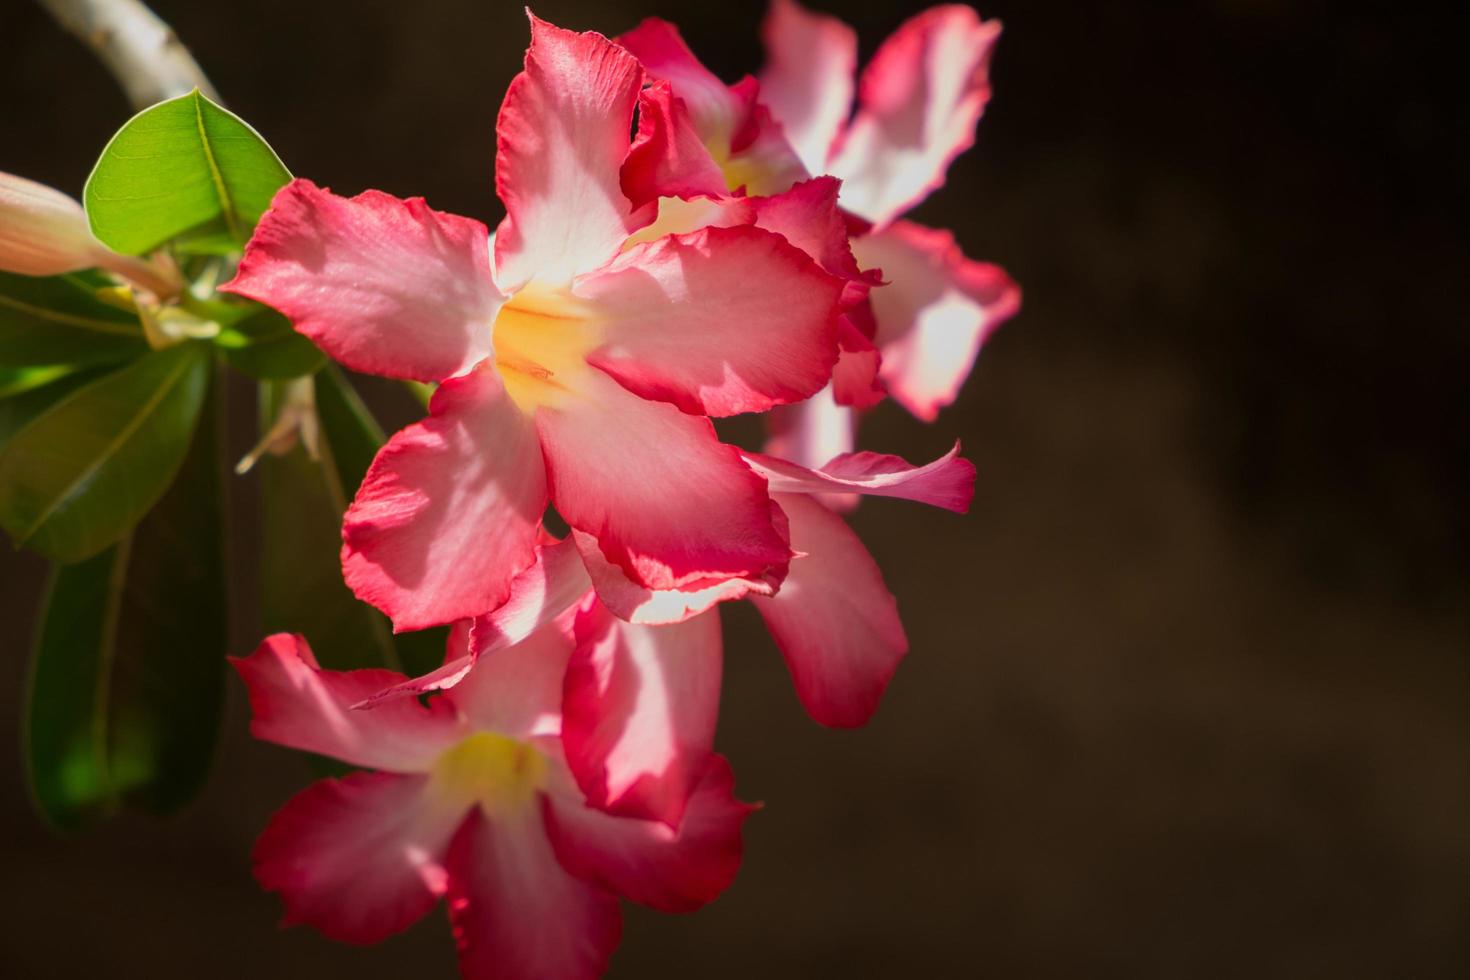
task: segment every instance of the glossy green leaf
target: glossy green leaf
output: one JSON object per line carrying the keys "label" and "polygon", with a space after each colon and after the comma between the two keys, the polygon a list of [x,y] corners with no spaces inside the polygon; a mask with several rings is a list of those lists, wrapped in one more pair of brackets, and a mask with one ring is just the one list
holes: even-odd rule
{"label": "glossy green leaf", "polygon": [[126,540],[81,563],[53,568],[32,659],[26,722],[26,755],[32,793],[39,811],[55,826],[71,829],[111,807],[115,802],[108,766],[107,704],[116,625],[128,553]]}
{"label": "glossy green leaf", "polygon": [[127,122],[108,143],[87,182],[82,199],[94,234],[112,249],[127,254],[142,254],[174,239],[214,254],[243,244],[275,193],[291,176],[268,145],[248,124],[195,91],[144,110]]}
{"label": "glossy green leaf", "polygon": [[[282,457],[268,456],[259,462],[263,526],[261,604],[266,632],[285,630],[304,633],[322,665],[335,669],[385,666],[421,674],[443,662],[446,629],[394,635],[386,617],[354,597],[343,581],[339,556],[342,514],[383,441],[383,432],[340,371],[330,364],[315,376],[313,393],[320,423],[320,461],[311,460],[300,445]],[[262,432],[275,420],[283,385],[262,385]]]}
{"label": "glossy green leaf", "polygon": [[101,277],[85,274],[45,277],[32,277],[0,272],[0,368],[64,365],[89,365],[135,358],[149,351],[137,316],[98,299],[96,291],[108,284]]}
{"label": "glossy green leaf", "polygon": [[[346,501],[332,459],[332,435],[329,431],[320,437],[321,461],[311,459],[300,444],[285,454],[263,456],[255,468],[259,476],[262,527],[260,603],[264,633],[287,631],[306,635],[320,664],[331,669],[398,666],[387,620],[370,607],[356,599],[343,581],[340,560],[342,515]],[[281,408],[287,385],[268,382],[260,386],[260,432],[269,431]]]}
{"label": "glossy green leaf", "polygon": [[16,542],[58,561],[75,561],[92,556],[124,536],[167,490],[187,451],[207,385],[210,361],[210,346],[195,341],[154,352],[71,393],[16,434],[0,453],[0,523]]}
{"label": "glossy green leaf", "polygon": [[224,548],[217,417],[209,411],[173,487],[131,535],[91,559],[54,568],[33,657],[26,723],[26,756],[33,796],[42,815],[64,830],[80,827],[128,800],[154,812],[169,812],[191,799],[202,785],[214,754],[222,706],[226,621]]}
{"label": "glossy green leaf", "polygon": [[14,435],[69,394],[102,376],[106,368],[90,368],[77,371],[68,366],[19,369],[0,369],[0,451]]}
{"label": "glossy green leaf", "polygon": [[330,365],[316,377],[315,390],[316,404],[324,433],[329,437],[333,450],[333,460],[345,500],[350,500],[364,478],[376,454],[386,440],[383,430],[340,369],[334,365]]}
{"label": "glossy green leaf", "polygon": [[193,799],[201,791],[213,763],[222,714],[228,638],[225,521],[226,491],[222,471],[223,426],[222,385],[216,384],[206,403],[189,452],[171,488],[135,529],[117,629],[117,654],[113,672],[109,764],[114,787],[129,802],[155,813],[170,813]]}
{"label": "glossy green leaf", "polygon": [[322,367],[326,361],[325,355],[308,339],[294,330],[289,321],[274,310],[263,308],[222,331],[216,342],[224,351],[226,359],[231,366],[244,373],[262,380],[284,380],[310,374]]}
{"label": "glossy green leaf", "polygon": [[63,364],[12,368],[0,367],[0,403],[39,388],[48,386],[77,371],[74,365]]}

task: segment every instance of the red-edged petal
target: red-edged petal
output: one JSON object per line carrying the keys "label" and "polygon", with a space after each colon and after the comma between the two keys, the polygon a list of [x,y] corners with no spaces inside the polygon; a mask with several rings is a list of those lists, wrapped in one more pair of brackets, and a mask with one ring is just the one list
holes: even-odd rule
{"label": "red-edged petal", "polygon": [[660,911],[675,913],[689,912],[713,900],[733,881],[742,857],[741,825],[755,808],[733,797],[733,775],[725,758],[712,755],[676,829],[657,821],[610,815],[570,796],[546,795],[546,830],[559,860],[573,875],[599,883],[610,891]]}
{"label": "red-edged petal", "polygon": [[447,889],[443,860],[464,812],[437,806],[425,791],[429,777],[357,772],[344,778],[319,781],[293,797],[272,819],[255,846],[252,857],[255,876],[264,889],[280,893],[285,905],[284,925],[309,924],[337,941],[369,945],[403,930],[427,913]]}
{"label": "red-edged petal", "polygon": [[794,461],[813,469],[818,468],[839,455],[852,452],[855,445],[856,413],[850,408],[835,402],[833,390],[830,386],[808,400],[792,405],[777,408],[766,416],[771,433],[765,448],[769,454]]}
{"label": "red-edged petal", "polygon": [[876,276],[866,276],[860,271],[850,245],[847,225],[838,206],[840,181],[832,177],[818,177],[801,183],[777,195],[753,199],[757,226],[778,233],[810,256],[829,274],[845,280],[856,280],[871,284],[876,281]]}
{"label": "red-edged petal", "polygon": [[793,0],[773,0],[761,27],[767,60],[760,76],[761,98],[784,127],[786,136],[810,172],[818,174],[826,172],[828,155],[851,110],[858,44],[854,30],[839,19],[809,11]]}
{"label": "red-edged petal", "polygon": [[512,581],[510,598],[497,609],[480,617],[456,623],[447,644],[445,663],[437,669],[379,692],[356,707],[371,707],[380,701],[452,688],[463,680],[480,656],[523,641],[573,608],[592,586],[576,546],[569,540],[558,542],[542,531],[543,543],[536,546],[534,563]]}
{"label": "red-edged petal", "polygon": [[959,456],[960,446],[957,442],[947,454],[925,465],[916,466],[897,456],[864,451],[837,456],[819,469],[810,469],[776,457],[752,453],[743,453],[748,466],[767,479],[771,493],[856,493],[912,500],[960,513],[967,513],[973,494],[975,466]]}
{"label": "red-edged petal", "polygon": [[616,814],[658,820],[676,827],[711,754],[718,709],[722,659],[720,626],[716,610],[677,624],[657,626],[632,625],[617,619],[599,603],[586,605],[575,623],[576,649],[566,671],[563,706],[563,743],[569,768],[591,804]]}
{"label": "red-edged petal", "polygon": [[[658,625],[681,622],[705,611],[720,602],[739,599],[752,592],[768,596],[776,592],[781,576],[774,575],[756,579],[734,578],[718,581],[706,586],[688,589],[653,590],[630,580],[621,568],[608,561],[603,555],[595,538],[578,531],[572,533],[599,599],[618,618],[635,624]],[[784,529],[784,514],[780,515],[780,528]],[[772,514],[781,513],[776,507]]]}
{"label": "red-edged petal", "polygon": [[974,143],[975,127],[990,96],[989,61],[1002,27],[997,21],[982,22],[973,9],[962,4],[933,7],[908,20],[880,47],[860,78],[857,111],[830,163],[829,172],[843,178],[843,205],[881,226],[943,184],[948,163]]}
{"label": "red-edged petal", "polygon": [[874,342],[853,323],[857,310],[842,315],[839,320],[839,359],[833,370],[832,395],[838,404],[858,409],[871,408],[887,397],[887,389],[880,377],[881,356]]}
{"label": "red-edged petal", "polygon": [[639,224],[619,186],[619,171],[628,152],[633,112],[644,75],[635,58],[599,34],[564,31],[531,15],[531,40],[523,71],[512,80],[497,121],[496,186],[507,213],[495,238],[496,280],[505,291],[515,290],[532,279],[562,285],[579,274],[602,266]]}
{"label": "red-edged petal", "polygon": [[350,199],[340,197],[299,178],[278,191],[250,240],[235,279],[220,288],[273,306],[331,356],[352,369],[376,375],[434,381],[460,374],[491,353],[491,326],[503,300],[490,277],[486,227],[480,222],[430,209],[421,198],[405,200],[371,190]]}
{"label": "red-edged petal", "polygon": [[761,103],[759,82],[753,77],[748,76],[730,88],[742,106],[740,122],[732,136],[730,153],[724,169],[727,184],[748,194],[765,196],[780,193],[811,176],[785,135],[780,124],[765,105]]}
{"label": "red-edged petal", "polygon": [[538,806],[528,806],[514,813],[487,816],[476,808],[451,842],[447,863],[449,912],[457,943],[462,976],[468,980],[586,980],[601,976],[621,936],[621,917],[616,898],[604,890],[570,875],[558,862],[545,832],[545,823]]}
{"label": "red-edged petal", "polygon": [[460,723],[448,706],[425,706],[414,700],[402,700],[370,713],[354,711],[351,707],[379,690],[402,681],[402,674],[374,669],[343,672],[321,670],[303,637],[278,633],[268,638],[247,658],[231,658],[246,684],[252,709],[251,734],[260,739],[338,759],[355,765],[401,773],[427,771],[439,753],[465,734]]}
{"label": "red-edged petal", "polygon": [[566,612],[584,596],[592,585],[575,545],[570,539],[538,545],[536,562],[514,580],[510,597],[506,603],[472,622],[469,636],[470,650],[475,656],[521,641]]}
{"label": "red-edged petal", "polygon": [[512,580],[532,563],[537,533],[547,500],[545,474],[534,426],[508,396],[490,361],[470,374],[447,381],[435,391],[428,418],[396,433],[378,454],[344,519],[343,576],[356,595],[390,615],[397,630],[413,630],[479,615],[502,604],[510,596]]}
{"label": "red-edged petal", "polygon": [[919,418],[930,421],[956,397],[981,347],[992,331],[1018,312],[1021,290],[999,266],[965,259],[950,233],[904,221],[853,241],[860,262],[881,267],[890,284],[871,290],[870,299],[877,326],[876,341],[882,356],[880,373],[891,395]]}
{"label": "red-edged petal", "polygon": [[724,149],[728,148],[745,110],[741,99],[697,59],[673,24],[657,18],[649,18],[615,40],[634,55],[651,77],[671,83],[673,93],[687,105],[693,127],[704,143]]}
{"label": "red-edged petal", "polygon": [[793,547],[806,554],[794,560],[780,592],[772,597],[752,597],[784,657],[802,704],[816,721],[829,726],[852,727],[864,724],[871,716],[908,646],[893,596],[888,592],[874,559],[842,518],[815,500],[802,494],[779,494],[776,499],[789,517]]}
{"label": "red-edged petal", "polygon": [[750,227],[707,229],[629,248],[604,270],[579,279],[574,292],[589,303],[605,332],[605,343],[589,355],[588,361],[643,398],[670,402],[689,414],[722,416],[762,410],[810,396],[826,384],[837,356],[836,321],[841,284],[777,234]]}
{"label": "red-edged petal", "polygon": [[488,652],[476,659],[473,668],[445,695],[463,714],[474,728],[493,731],[519,739],[558,734],[560,730],[563,679],[573,650],[570,622],[547,625],[518,643]]}
{"label": "red-edged petal", "polygon": [[685,103],[673,93],[669,82],[660,79],[639,95],[638,131],[622,170],[621,187],[634,206],[642,206],[661,197],[676,197],[686,200],[698,197],[720,198],[726,195],[727,189],[723,173],[696,131]]}
{"label": "red-edged petal", "polygon": [[702,587],[727,577],[765,578],[779,573],[791,554],[773,521],[764,482],[748,470],[734,448],[719,442],[709,420],[685,414],[670,405],[640,399],[597,371],[590,371],[578,380],[580,397],[539,409],[536,417],[556,509],[570,526],[596,537],[604,555],[637,582],[652,589]]}

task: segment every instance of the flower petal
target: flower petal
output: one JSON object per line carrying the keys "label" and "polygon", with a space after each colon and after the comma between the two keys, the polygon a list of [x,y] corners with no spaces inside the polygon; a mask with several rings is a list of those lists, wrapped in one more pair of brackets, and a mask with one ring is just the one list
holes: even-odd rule
{"label": "flower petal", "polygon": [[766,416],[772,434],[765,447],[769,454],[797,462],[809,468],[818,468],[837,456],[853,451],[855,444],[856,415],[850,408],[835,401],[833,388],[829,386],[808,400],[792,405],[779,407]]}
{"label": "flower petal", "polygon": [[[703,612],[720,602],[739,599],[752,592],[767,595],[773,594],[780,583],[778,575],[751,579],[737,577],[718,581],[706,586],[688,589],[653,590],[630,580],[621,568],[608,561],[603,555],[595,538],[574,530],[573,537],[601,602],[618,618],[634,624],[657,625],[681,622]],[[783,529],[785,518],[781,513],[780,522]],[[779,513],[779,508],[774,508],[773,515]]]}
{"label": "flower petal", "polygon": [[804,494],[778,494],[776,499],[790,520],[793,547],[806,554],[791,563],[790,572],[780,592],[772,597],[751,597],[784,657],[802,704],[816,721],[834,727],[855,727],[867,722],[908,646],[895,604],[871,555],[842,518]]}
{"label": "flower petal", "polygon": [[854,320],[862,311],[870,308],[865,306],[842,315],[839,320],[839,359],[833,370],[832,395],[839,404],[859,409],[871,408],[887,397],[886,387],[880,378],[881,357],[874,342],[854,324]]}
{"label": "flower petal", "polygon": [[377,691],[404,680],[400,674],[385,670],[328,671],[320,669],[303,637],[283,633],[268,637],[249,657],[230,660],[246,683],[252,710],[251,732],[256,738],[338,759],[350,764],[401,773],[426,772],[440,752],[464,734],[461,724],[448,706],[426,706],[408,698],[367,713],[352,710],[352,706]]}
{"label": "flower petal", "polygon": [[475,659],[473,667],[446,696],[477,729],[494,731],[517,739],[559,734],[563,680],[573,649],[570,624],[557,622],[544,627],[518,643],[490,651]]}
{"label": "flower petal", "polygon": [[728,577],[765,578],[778,573],[791,554],[772,519],[764,482],[747,469],[734,448],[719,443],[709,420],[687,415],[666,404],[642,400],[599,372],[589,371],[579,381],[578,397],[537,411],[536,422],[547,464],[554,506],[569,525],[596,538],[605,556],[638,583],[653,589],[700,587]]}
{"label": "flower petal", "polygon": [[960,446],[957,441],[949,452],[933,462],[917,467],[897,456],[864,451],[837,456],[816,471],[776,457],[753,453],[743,453],[744,458],[754,471],[766,478],[772,494],[850,492],[912,500],[960,513],[967,513],[973,494],[975,466],[959,456]]}
{"label": "flower petal", "polygon": [[352,369],[382,376],[436,381],[463,373],[491,352],[491,327],[503,299],[492,282],[488,261],[487,230],[481,222],[429,209],[421,198],[405,200],[371,190],[348,200],[299,178],[278,191],[250,240],[235,279],[220,288],[275,307],[332,357]]}
{"label": "flower petal", "polygon": [[723,169],[727,185],[750,195],[767,196],[782,192],[812,176],[786,137],[780,124],[760,100],[760,85],[755,78],[748,76],[731,87],[730,91],[740,104],[740,121],[732,136],[729,156]]}
{"label": "flower petal", "polygon": [[933,7],[909,19],[880,47],[860,78],[858,109],[827,170],[843,179],[843,205],[881,226],[943,184],[948,163],[974,143],[975,127],[990,96],[989,61],[1002,27],[997,21],[983,22],[971,7],[956,4]]}
{"label": "flower petal", "polygon": [[616,814],[657,820],[676,828],[712,752],[721,678],[722,647],[718,614],[714,610],[681,623],[659,626],[632,625],[617,619],[598,602],[583,608],[575,623],[576,649],[566,671],[563,707],[563,742],[569,767],[590,804]]}
{"label": "flower petal", "polygon": [[686,104],[673,94],[669,81],[659,80],[639,94],[638,132],[622,169],[621,184],[624,193],[635,206],[642,206],[661,197],[676,197],[686,200],[701,197],[716,199],[726,196],[727,187],[720,168],[695,130]]}
{"label": "flower petal", "polygon": [[778,233],[793,245],[805,252],[830,274],[841,279],[877,282],[876,276],[865,277],[860,271],[849,243],[848,227],[837,205],[841,181],[825,175],[802,182],[777,195],[753,199],[757,226]]}
{"label": "flower petal", "polygon": [[781,123],[787,137],[811,174],[826,173],[828,155],[851,109],[858,48],[856,33],[839,19],[807,10],[794,0],[773,0],[761,27],[767,60],[760,75],[761,97]]}
{"label": "flower petal", "polygon": [[443,861],[453,834],[463,820],[463,812],[436,806],[425,791],[428,776],[356,772],[343,778],[318,781],[292,798],[271,820],[252,853],[255,876],[264,889],[281,893],[286,909],[283,925],[309,924],[335,940],[359,944],[373,944],[408,927],[429,911],[447,889]]}
{"label": "flower petal", "polygon": [[725,758],[712,754],[693,792],[677,829],[660,822],[610,815],[568,795],[549,794],[545,797],[547,833],[560,862],[575,876],[599,883],[612,892],[663,912],[680,913],[691,911],[713,900],[734,880],[743,852],[740,826],[755,808],[740,802],[733,797],[733,775]]}
{"label": "flower petal", "polygon": [[568,32],[530,15],[531,37],[523,71],[511,82],[497,121],[496,186],[507,213],[497,232],[495,243],[496,281],[509,292],[532,280],[563,285],[580,273],[596,269],[613,256],[638,223],[619,185],[619,171],[628,153],[633,112],[644,76],[635,58],[600,34]]}
{"label": "flower petal", "polygon": [[728,148],[744,113],[742,101],[728,86],[706,68],[692,52],[674,25],[658,18],[649,18],[615,40],[633,54],[652,78],[671,82],[672,93],[687,105],[693,127],[705,143]]}
{"label": "flower petal", "polygon": [[970,371],[979,350],[992,331],[1015,314],[1020,306],[1020,288],[997,266],[965,259],[948,231],[931,229],[905,221],[853,241],[860,261],[881,267],[889,284],[872,290],[870,298],[877,327],[875,340],[883,357],[879,372],[893,397],[919,418],[931,422],[942,408],[953,402]]}
{"label": "flower petal", "polygon": [[491,362],[484,362],[473,373],[444,382],[435,392],[427,419],[397,432],[379,452],[344,519],[343,576],[356,595],[389,614],[397,630],[413,630],[482,614],[507,601],[514,578],[532,563],[537,532],[547,499],[545,472],[533,425],[508,396]]}
{"label": "flower petal", "polygon": [[521,641],[574,606],[592,586],[576,546],[570,539],[539,545],[536,550],[537,557],[534,564],[514,580],[510,597],[502,606],[474,620],[470,629],[470,648],[476,656]]}
{"label": "flower petal", "polygon": [[575,293],[590,304],[607,340],[587,360],[644,398],[670,402],[689,414],[723,416],[766,409],[810,396],[826,384],[837,357],[836,320],[841,284],[777,234],[750,227],[707,228],[630,248],[604,269],[577,281]]}
{"label": "flower petal", "polygon": [[616,897],[571,875],[559,863],[548,840],[539,806],[489,817],[476,808],[452,841],[447,862],[449,912],[459,950],[460,968],[464,980],[590,980],[601,975],[621,936],[621,916]]}

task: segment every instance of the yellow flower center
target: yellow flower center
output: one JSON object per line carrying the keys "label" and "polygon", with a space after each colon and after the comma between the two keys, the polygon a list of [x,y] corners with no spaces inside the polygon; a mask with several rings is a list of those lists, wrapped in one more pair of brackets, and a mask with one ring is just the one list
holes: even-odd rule
{"label": "yellow flower center", "polygon": [[493,343],[497,365],[508,393],[521,409],[529,414],[539,406],[561,404],[570,394],[578,375],[590,369],[585,360],[586,355],[598,344],[600,337],[586,306],[567,290],[544,287],[533,283],[519,291],[501,308],[493,326]]}
{"label": "yellow flower center", "polygon": [[546,760],[538,750],[524,742],[491,732],[480,732],[466,738],[440,755],[431,771],[431,787],[450,806],[480,805],[487,813],[512,811],[523,807],[532,801],[544,782],[547,772]]}

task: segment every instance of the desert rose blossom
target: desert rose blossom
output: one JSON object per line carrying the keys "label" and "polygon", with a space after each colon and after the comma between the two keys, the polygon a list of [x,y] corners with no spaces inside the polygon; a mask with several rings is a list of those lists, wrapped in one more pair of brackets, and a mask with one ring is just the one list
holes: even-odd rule
{"label": "desert rose blossom", "polygon": [[[954,447],[949,454],[917,468],[896,456],[865,452],[838,457],[818,471],[763,454],[745,454],[752,468],[768,480],[772,495],[788,521],[791,544],[797,553],[778,592],[768,596],[747,590],[744,596],[754,602],[784,659],[801,703],[814,720],[832,727],[854,727],[867,723],[908,647],[897,606],[872,556],[844,519],[821,501],[846,494],[898,497],[964,514],[972,498],[975,469]],[[712,732],[715,698],[684,697],[678,711],[656,708],[659,699],[609,698],[606,692],[631,685],[618,672],[637,677],[637,686],[663,691],[699,691],[699,678],[719,669],[719,648],[704,657],[687,655],[700,646],[662,641],[672,652],[637,663],[606,644],[600,648],[585,641],[592,631],[579,622],[576,634],[578,644],[567,678],[568,732],[578,732],[585,724],[578,703],[621,704],[622,717],[602,718],[598,724],[629,739],[621,763],[626,767],[639,750],[658,764],[646,768],[653,775],[676,752],[696,760],[713,749],[710,739],[700,741],[694,733]],[[718,602],[739,596],[730,591],[648,590],[628,580],[613,564],[598,561],[585,542],[580,542],[591,578],[616,627],[625,633],[652,624],[679,622],[683,627]],[[655,748],[646,726],[668,724],[672,719],[682,739],[677,749]],[[569,739],[569,762],[579,775],[595,766],[582,757],[575,737]],[[618,776],[623,785],[635,785],[641,773],[634,769]],[[577,695],[577,684],[595,685],[593,695]]]}
{"label": "desert rose blossom", "polygon": [[388,613],[400,630],[476,617],[505,603],[515,577],[534,563],[540,518],[549,500],[570,526],[594,538],[605,559],[648,588],[699,587],[735,577],[771,589],[791,556],[764,485],[733,448],[719,443],[708,418],[767,409],[807,397],[826,385],[837,357],[836,318],[842,284],[779,234],[746,224],[636,241],[655,209],[634,207],[620,187],[633,117],[645,74],[634,57],[600,35],[567,32],[534,18],[525,69],[511,84],[497,122],[496,188],[508,211],[490,246],[485,225],[374,191],[346,200],[299,179],[281,190],[261,221],[229,289],[273,306],[335,358],[356,371],[439,383],[427,419],[394,435],[379,453],[344,520],[344,576],[357,595]]}
{"label": "desert rose blossom", "polygon": [[[762,30],[768,60],[760,75],[762,97],[811,172],[832,174],[842,179],[841,206],[872,224],[869,232],[853,237],[853,250],[862,266],[880,268],[887,285],[871,293],[875,343],[881,355],[880,375],[891,395],[918,418],[929,422],[956,397],[986,337],[1019,309],[1020,290],[999,266],[966,259],[949,233],[902,219],[902,215],[943,184],[949,163],[973,144],[976,125],[990,96],[989,63],[1002,28],[965,5],[938,5],[911,18],[882,44],[856,83],[857,107],[850,119],[857,62],[856,32],[838,19],[808,11],[794,0],[773,0]],[[852,447],[853,415],[830,390],[774,419],[778,432],[771,451],[814,465]]]}
{"label": "desert rose blossom", "polygon": [[653,83],[640,94],[638,131],[621,179],[624,191],[636,206],[657,208],[657,218],[641,235],[676,233],[703,225],[752,225],[778,232],[845,283],[837,332],[841,355],[834,369],[833,388],[842,403],[868,408],[885,396],[877,377],[878,355],[872,340],[874,325],[867,304],[868,290],[881,281],[875,270],[861,270],[847,242],[854,220],[837,209],[838,181],[830,177],[812,178],[761,98],[759,83],[749,76],[728,86],[701,64],[673,23],[650,17],[616,40],[638,57]]}
{"label": "desert rose blossom", "polygon": [[[831,386],[810,400],[771,412],[772,452],[814,466],[853,448],[856,414],[889,394],[927,422],[955,398],[985,338],[1019,307],[1019,290],[998,266],[966,260],[950,234],[897,218],[942,183],[949,162],[973,143],[975,126],[989,96],[988,65],[1000,25],[981,21],[971,8],[953,5],[932,8],[908,21],[882,46],[862,76],[857,112],[850,122],[858,46],[853,30],[834,18],[810,13],[791,0],[774,0],[763,29],[769,60],[758,82],[726,86],[703,66],[670,23],[651,18],[618,38],[659,82],[644,92],[639,132],[624,184],[636,201],[660,200],[658,227],[673,231],[692,221],[732,220],[739,204],[720,197],[725,190],[778,195],[803,172],[839,176],[857,264],[876,273],[859,293],[849,283],[841,328],[842,354]],[[761,132],[764,152],[735,159],[725,152],[719,126],[731,117],[750,120],[749,129]],[[735,116],[739,93],[753,93],[756,100],[745,116]],[[803,161],[799,169],[788,161],[793,153]]]}
{"label": "desert rose blossom", "polygon": [[114,253],[92,235],[81,204],[55,188],[0,171],[0,270],[30,276],[54,276],[98,267],[150,292],[161,301],[178,293],[183,281],[173,264]]}
{"label": "desert rose blossom", "polygon": [[252,656],[234,662],[249,688],[255,736],[370,769],[315,783],[292,798],[272,819],[253,851],[255,873],[262,886],[282,895],[286,924],[306,923],[339,941],[368,945],[405,929],[445,898],[455,932],[462,974],[471,980],[597,977],[603,970],[621,935],[618,895],[669,913],[693,910],[717,896],[732,880],[741,858],[740,826],[752,808],[733,799],[731,770],[721,757],[707,756],[676,826],[608,814],[589,806],[562,761],[560,712],[562,681],[572,646],[561,625],[552,623],[521,643],[484,656],[453,690],[428,702],[404,698],[364,711],[350,705],[402,677],[383,670],[339,672],[320,670],[304,640],[284,633],[268,638]]}
{"label": "desert rose blossom", "polygon": [[[626,622],[614,616],[596,594],[580,548],[594,556],[600,570],[607,563],[590,538],[558,540],[543,532],[534,565],[514,580],[511,599],[498,610],[455,625],[442,667],[416,678],[400,678],[353,703],[353,708],[370,711],[399,699],[454,689],[477,669],[476,665],[559,623],[572,642],[573,654],[562,658],[565,679],[561,734],[567,766],[590,804],[611,813],[656,820],[677,829],[710,761],[718,709],[722,668],[722,635],[714,597],[743,597],[735,582],[697,594],[669,593],[656,624]],[[627,590],[631,584],[620,576],[615,586]]]}
{"label": "desert rose blossom", "polygon": [[[683,803],[713,753],[722,663],[717,604],[738,596],[729,590],[651,592],[631,582],[584,541],[578,541],[597,592],[579,606],[573,624],[574,649],[564,681],[563,738],[569,768],[590,800],[609,811],[677,823]],[[896,457],[864,452],[836,459],[819,472],[768,456],[748,454],[751,467],[770,481],[771,493],[789,522],[791,544],[798,552],[779,591],[770,597],[748,592],[783,656],[802,704],[813,719],[828,726],[853,727],[867,723],[908,647],[895,602],[875,561],[843,518],[818,500],[833,493],[859,493],[915,500],[963,513],[973,494],[974,466],[958,456],[958,445],[948,455],[919,468]]]}
{"label": "desert rose blossom", "polygon": [[562,735],[568,767],[588,799],[605,810],[678,824],[686,801],[713,750],[723,658],[717,604],[745,597],[755,602],[785,660],[801,702],[813,719],[828,726],[853,727],[867,723],[908,647],[895,602],[872,556],[841,516],[820,502],[834,495],[863,494],[913,500],[963,513],[973,494],[974,466],[958,455],[958,446],[939,459],[918,468],[895,456],[863,452],[835,459],[819,471],[761,454],[745,454],[749,465],[767,480],[798,552],[779,591],[768,597],[733,580],[697,590],[651,590],[632,581],[602,555],[593,540],[577,532],[560,542],[545,536],[534,565],[516,579],[510,602],[466,625],[464,645],[435,672],[372,693],[357,705],[363,708],[454,686],[476,663],[551,621],[569,617],[575,646],[565,674]]}

